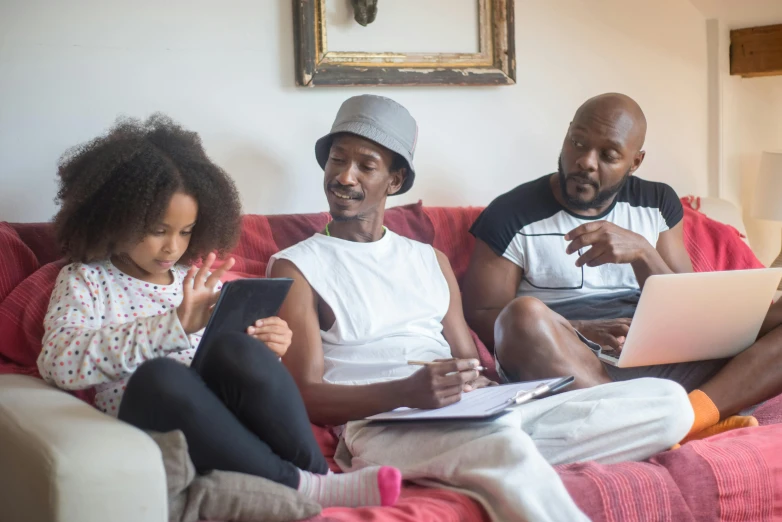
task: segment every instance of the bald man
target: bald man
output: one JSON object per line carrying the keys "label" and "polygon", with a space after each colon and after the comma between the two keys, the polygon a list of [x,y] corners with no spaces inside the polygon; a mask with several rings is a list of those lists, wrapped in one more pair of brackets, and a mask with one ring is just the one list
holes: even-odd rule
{"label": "bald man", "polygon": [[603,363],[596,356],[602,350],[620,352],[646,278],[652,275],[689,272],[693,269],[683,242],[683,208],[672,187],[633,176],[643,162],[646,119],[639,105],[626,95],[611,93],[591,98],[578,109],[568,129],[559,157],[558,172],[519,186],[494,200],[476,221],[470,232],[478,239],[463,286],[465,318],[487,346],[494,349],[498,370],[504,380],[515,381],[574,374],[578,388],[641,377],[659,377],[675,380],[689,392],[696,418],[688,438],[700,438],[726,429],[757,425],[755,418],[733,416],[745,408],[782,392],[782,340],[782,305],[772,306],[757,343],[734,359],[620,369]]}

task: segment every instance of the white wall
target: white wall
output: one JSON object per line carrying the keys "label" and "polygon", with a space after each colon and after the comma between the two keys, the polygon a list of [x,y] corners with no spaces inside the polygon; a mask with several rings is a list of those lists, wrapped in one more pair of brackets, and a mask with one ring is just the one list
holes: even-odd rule
{"label": "white wall", "polygon": [[[211,156],[235,177],[247,212],[270,213],[319,211],[327,208],[320,189],[321,173],[313,157],[314,140],[327,131],[338,107],[346,97],[370,90],[362,88],[301,89],[294,86],[291,2],[287,0],[57,0],[0,0],[0,219],[25,221],[49,219],[54,212],[56,158],[68,147],[89,139],[108,127],[119,113],[141,117],[160,109],[201,134]],[[681,194],[706,192],[707,119],[705,18],[686,0],[524,0],[516,3],[518,85],[506,87],[387,88],[371,90],[405,103],[420,123],[416,189],[394,203],[422,200],[431,205],[484,205],[504,190],[554,170],[566,127],[577,106],[590,96],[607,91],[622,91],[638,99],[648,116],[647,160],[639,175],[671,183]]]}
{"label": "white wall", "polygon": [[718,84],[709,86],[720,91],[720,102],[712,109],[719,111],[720,157],[719,171],[720,185],[719,196],[731,201],[742,209],[748,237],[754,252],[763,263],[770,264],[780,252],[780,224],[756,219],[752,215],[759,166],[762,150],[782,150],[782,77],[743,78],[730,75],[729,60],[730,30],[741,28],[782,23],[782,4],[777,0],[752,0],[743,4],[728,0],[693,0],[703,12],[705,16],[718,22],[719,38],[709,43],[718,46],[719,74],[710,77]]}
{"label": "white wall", "polygon": [[764,264],[769,265],[780,252],[780,227],[778,223],[755,219],[752,215],[757,180],[762,150],[782,150],[782,77],[743,79],[730,76],[724,85],[726,100],[730,101],[725,107],[724,144],[724,161],[725,197],[735,202],[742,208],[748,237],[755,253]]}

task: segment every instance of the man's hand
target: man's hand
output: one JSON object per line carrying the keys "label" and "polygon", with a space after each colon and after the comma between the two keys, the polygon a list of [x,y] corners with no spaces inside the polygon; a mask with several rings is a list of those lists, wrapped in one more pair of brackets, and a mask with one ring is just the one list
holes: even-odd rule
{"label": "man's hand", "polygon": [[577,259],[576,266],[587,266],[594,267],[606,264],[621,264],[632,263],[644,258],[654,248],[643,236],[618,226],[608,221],[597,221],[582,225],[572,230],[565,236],[565,240],[571,242],[565,250],[568,255],[587,247],[591,247]]}
{"label": "man's hand", "polygon": [[252,326],[248,327],[247,333],[256,339],[262,342],[276,354],[280,357],[284,356],[290,346],[292,338],[292,331],[288,326],[287,322],[277,317],[269,317],[258,321]]}
{"label": "man's hand", "polygon": [[205,327],[212,312],[213,308],[220,294],[214,290],[220,279],[236,262],[232,257],[210,275],[209,271],[216,258],[215,253],[210,253],[205,260],[201,268],[191,267],[183,280],[183,299],[177,310],[178,317],[183,328],[188,335],[200,330]]}
{"label": "man's hand", "polygon": [[[493,386],[498,384],[484,376],[479,374],[475,380],[465,383],[463,388],[463,392],[465,393],[481,388],[489,386]],[[437,359],[432,362],[448,362],[458,360],[454,358],[449,359]]]}
{"label": "man's hand", "polygon": [[482,375],[481,374],[478,378],[472,381],[465,384],[462,391],[466,393],[480,388],[490,386],[494,386],[499,384],[495,382]]}
{"label": "man's hand", "polygon": [[615,352],[620,353],[626,338],[632,320],[628,318],[617,318],[619,319],[598,320],[571,321],[572,326],[589,340]]}
{"label": "man's hand", "polygon": [[404,406],[413,408],[432,409],[440,408],[459,401],[465,385],[478,380],[480,376],[478,371],[474,369],[479,365],[479,361],[475,359],[455,359],[426,365],[409,377],[402,381],[402,389]]}

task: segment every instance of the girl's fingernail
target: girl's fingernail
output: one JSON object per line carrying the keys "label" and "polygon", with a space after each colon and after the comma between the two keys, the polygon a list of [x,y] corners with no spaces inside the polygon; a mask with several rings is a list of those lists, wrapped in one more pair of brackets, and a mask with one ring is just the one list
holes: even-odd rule
{"label": "girl's fingernail", "polygon": [[263,325],[263,321],[262,320],[258,320],[256,323],[256,326],[261,327]]}

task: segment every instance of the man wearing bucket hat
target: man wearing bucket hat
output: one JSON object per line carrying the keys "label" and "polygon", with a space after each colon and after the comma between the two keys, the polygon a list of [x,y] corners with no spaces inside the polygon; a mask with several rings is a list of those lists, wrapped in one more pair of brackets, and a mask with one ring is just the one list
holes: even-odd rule
{"label": "man wearing bucket hat", "polygon": [[410,190],[414,182],[415,176],[413,165],[413,157],[417,142],[418,130],[416,122],[405,108],[392,100],[383,97],[366,95],[349,99],[340,108],[330,133],[318,140],[315,146],[316,158],[321,167],[325,170],[334,138],[340,135],[352,135],[363,138],[394,153],[395,164],[391,166],[393,171],[395,167],[406,169],[406,176],[399,190],[392,195],[400,195]]}
{"label": "man wearing bucket hat", "polygon": [[[313,423],[334,426],[341,439],[336,458],[343,470],[376,463],[398,467],[407,480],[434,481],[446,487],[467,490],[477,497],[494,520],[587,520],[567,493],[551,464],[595,459],[605,463],[646,458],[677,443],[692,423],[692,412],[683,389],[673,382],[652,379],[610,384],[558,395],[524,405],[489,423],[375,426],[360,419],[400,407],[437,408],[459,401],[462,394],[493,383],[479,374],[476,348],[464,319],[458,285],[446,257],[428,245],[399,236],[382,226],[386,198],[411,189],[415,174],[413,159],[417,138],[417,123],[403,106],[387,98],[366,95],[350,98],[341,106],[331,132],[316,142],[316,157],[324,172],[324,188],[333,220],[322,232],[271,257],[267,273],[271,277],[292,277],[295,282],[279,314],[293,330],[293,341],[283,361],[297,382]],[[429,363],[423,366],[409,365],[410,359]]]}

